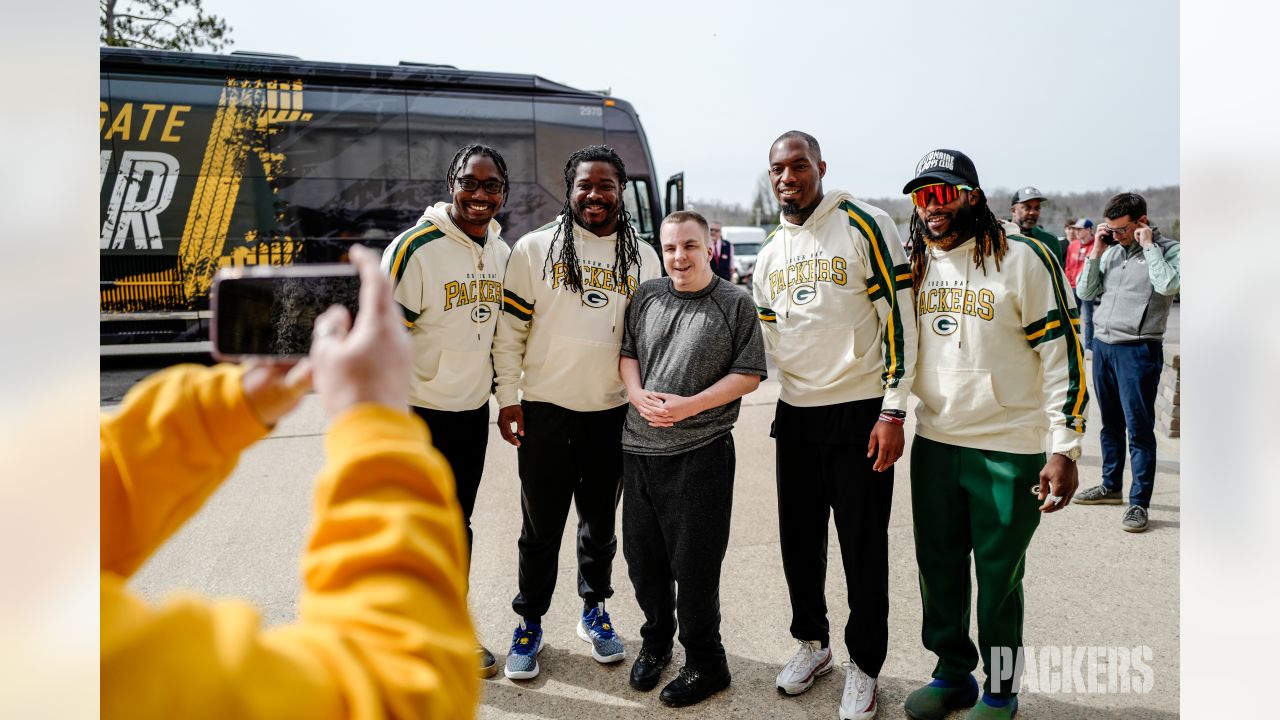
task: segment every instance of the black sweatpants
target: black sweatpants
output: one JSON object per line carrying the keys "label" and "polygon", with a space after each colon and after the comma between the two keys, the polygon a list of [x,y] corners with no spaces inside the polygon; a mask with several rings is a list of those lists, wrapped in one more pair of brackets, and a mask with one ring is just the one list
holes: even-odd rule
{"label": "black sweatpants", "polygon": [[489,432],[489,406],[487,402],[474,410],[453,412],[416,407],[411,408],[428,426],[433,446],[439,450],[449,464],[454,474],[457,496],[462,510],[467,541],[469,563],[473,538],[471,520],[483,471]]}
{"label": "black sweatpants", "polygon": [[560,544],[571,500],[578,511],[578,593],[587,603],[598,603],[612,596],[611,569],[616,550],[615,517],[621,492],[621,433],[628,406],[593,412],[574,411],[546,402],[522,401],[525,434],[518,450],[518,468],[521,480],[522,526],[519,542],[518,593],[512,604],[514,611],[529,623],[539,623],[549,607],[556,583]]}
{"label": "black sweatpants", "polygon": [[726,666],[726,654],[721,641],[719,595],[721,570],[728,544],[736,454],[731,434],[726,434],[703,447],[675,455],[660,456],[623,453],[624,488],[623,519],[624,553],[639,605],[646,618],[640,631],[645,647],[661,655],[671,648],[678,624],[680,642],[685,649],[687,666],[712,671]]}
{"label": "black sweatpants", "polygon": [[830,639],[824,590],[828,541],[828,519],[833,510],[846,580],[850,613],[843,635],[852,660],[864,673],[877,678],[887,653],[888,629],[888,528],[893,490],[893,468],[878,473],[872,470],[874,459],[867,457],[867,442],[879,415],[882,399],[878,398],[830,406],[799,408],[780,402],[775,422],[777,480],[781,554],[792,607],[791,635],[800,640],[820,640],[825,647]]}

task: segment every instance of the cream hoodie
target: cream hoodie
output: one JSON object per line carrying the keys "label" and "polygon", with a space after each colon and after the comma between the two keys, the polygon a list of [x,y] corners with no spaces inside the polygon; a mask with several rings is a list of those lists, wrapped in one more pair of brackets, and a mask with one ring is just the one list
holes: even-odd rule
{"label": "cream hoodie", "polygon": [[1072,293],[1048,246],[1020,235],[1008,235],[1009,247],[998,271],[993,258],[987,258],[985,272],[973,264],[973,238],[946,253],[930,247],[926,275],[918,296],[919,364],[913,391],[920,399],[917,434],[931,440],[969,448],[1027,454],[1042,452],[1047,434],[1051,452],[1066,451],[1082,442],[1088,398],[1083,371],[1084,359],[1078,331],[1079,320]]}
{"label": "cream hoodie", "polygon": [[752,289],[768,354],[781,373],[781,399],[791,405],[809,407],[884,397],[882,408],[905,410],[915,372],[916,332],[910,270],[895,224],[883,210],[854,199],[846,191],[829,191],[813,214],[799,227],[784,220],[758,254]]}
{"label": "cream hoodie", "polygon": [[405,324],[409,326],[414,358],[410,402],[415,406],[444,411],[471,411],[485,404],[492,387],[493,369],[490,352],[501,304],[503,274],[510,250],[500,236],[501,226],[490,220],[485,246],[477,245],[450,220],[447,203],[441,202],[426,209],[418,224],[397,237],[385,250],[381,265],[393,278],[395,299],[402,307]]}
{"label": "cream hoodie", "polygon": [[656,252],[646,242],[639,241],[640,266],[631,268],[626,283],[615,277],[615,235],[601,237],[575,225],[574,234],[584,287],[581,295],[563,287],[564,266],[557,262],[562,242],[554,238],[560,226],[559,217],[553,222],[522,237],[513,247],[506,269],[503,307],[493,347],[497,402],[500,408],[518,404],[520,390],[525,400],[549,402],[574,411],[600,411],[626,404],[626,395],[618,367],[626,307],[640,283],[659,276],[661,265]]}

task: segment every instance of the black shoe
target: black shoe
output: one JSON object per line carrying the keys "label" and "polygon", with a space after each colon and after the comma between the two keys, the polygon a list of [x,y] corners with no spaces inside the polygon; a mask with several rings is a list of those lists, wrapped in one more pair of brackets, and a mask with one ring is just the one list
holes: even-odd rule
{"label": "black shoe", "polygon": [[727,666],[710,671],[695,669],[686,666],[681,668],[679,676],[664,687],[660,694],[660,700],[668,706],[681,707],[695,704],[728,687],[731,679]]}
{"label": "black shoe", "polygon": [[635,689],[641,691],[649,691],[655,687],[663,671],[667,667],[672,657],[670,649],[664,655],[659,655],[642,646],[639,655],[632,666],[629,683]]}

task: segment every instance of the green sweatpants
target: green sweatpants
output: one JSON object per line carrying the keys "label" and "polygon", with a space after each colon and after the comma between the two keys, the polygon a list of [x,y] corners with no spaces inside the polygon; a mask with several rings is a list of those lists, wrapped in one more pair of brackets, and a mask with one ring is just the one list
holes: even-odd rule
{"label": "green sweatpants", "polygon": [[[991,692],[991,649],[1006,647],[1016,653],[1022,642],[1024,604],[1022,586],[1025,552],[1040,520],[1039,501],[1033,493],[1046,460],[1043,453],[1023,454],[981,450],[940,443],[915,435],[911,453],[911,496],[916,554],[923,607],[922,641],[925,647],[939,657],[932,677],[957,683],[976,668],[980,655],[987,678],[984,689]],[[970,639],[971,554],[974,562],[978,591],[978,648]],[[1010,696],[1007,681],[993,697]]]}

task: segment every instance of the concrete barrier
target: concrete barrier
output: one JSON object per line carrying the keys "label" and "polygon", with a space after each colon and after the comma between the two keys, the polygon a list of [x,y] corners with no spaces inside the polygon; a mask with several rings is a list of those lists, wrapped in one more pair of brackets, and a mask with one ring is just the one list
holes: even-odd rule
{"label": "concrete barrier", "polygon": [[1155,405],[1157,425],[1157,429],[1170,438],[1180,438],[1180,355],[1177,349],[1166,347],[1164,362],[1159,389]]}

